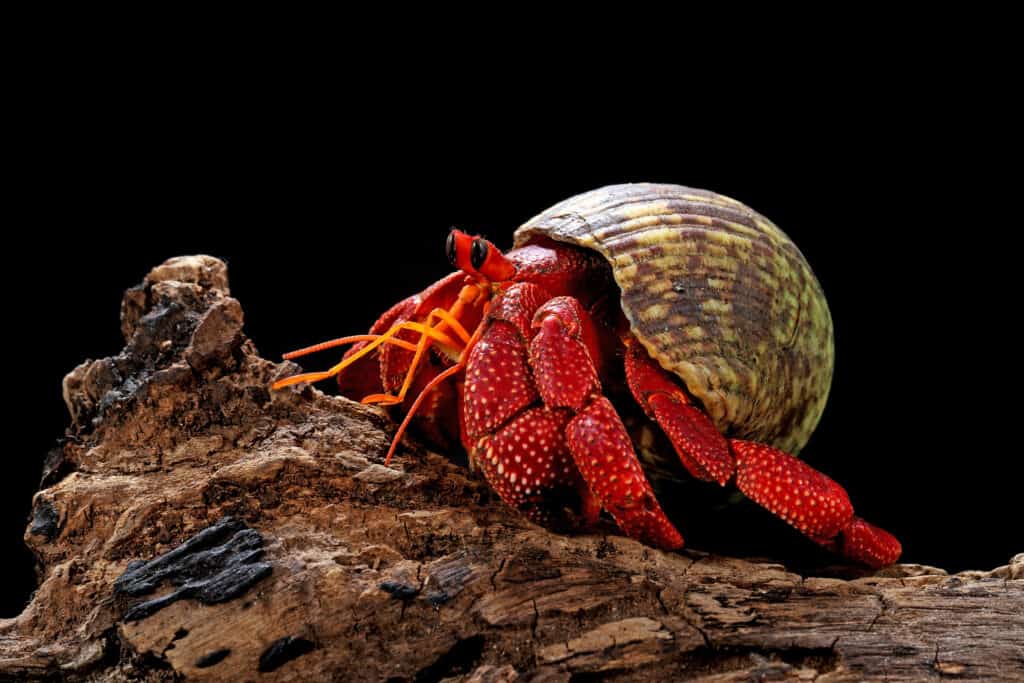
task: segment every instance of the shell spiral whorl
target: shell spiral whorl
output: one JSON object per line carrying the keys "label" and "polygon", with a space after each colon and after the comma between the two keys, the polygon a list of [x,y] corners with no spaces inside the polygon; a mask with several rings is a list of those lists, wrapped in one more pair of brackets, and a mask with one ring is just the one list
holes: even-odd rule
{"label": "shell spiral whorl", "polygon": [[661,365],[679,376],[725,435],[767,443],[796,455],[806,443],[824,411],[833,372],[834,352],[832,319],[821,287],[799,249],[777,226],[742,203],[712,192],[674,185],[645,183],[608,186],[569,198],[526,222],[515,233],[516,247],[540,236],[596,250],[607,258],[622,294],[622,306],[635,335]]}

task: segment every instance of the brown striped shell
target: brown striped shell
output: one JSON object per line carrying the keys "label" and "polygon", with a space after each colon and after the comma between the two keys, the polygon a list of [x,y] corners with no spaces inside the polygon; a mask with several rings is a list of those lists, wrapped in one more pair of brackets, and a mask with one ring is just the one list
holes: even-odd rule
{"label": "brown striped shell", "polygon": [[666,184],[626,184],[605,187],[569,198],[526,222],[515,233],[515,246],[521,246],[538,236],[597,250],[608,259],[622,294],[622,307],[637,338],[661,365],[679,376],[725,435],[764,442],[795,454],[806,444],[824,409],[832,378],[834,354],[832,319],[821,287],[797,246],[772,222],[738,201],[707,191]]}

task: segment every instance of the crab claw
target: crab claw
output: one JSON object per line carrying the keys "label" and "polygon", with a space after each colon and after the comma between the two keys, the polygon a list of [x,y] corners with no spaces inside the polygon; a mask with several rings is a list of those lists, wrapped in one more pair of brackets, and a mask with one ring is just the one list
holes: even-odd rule
{"label": "crab claw", "polygon": [[598,372],[594,359],[599,357],[597,337],[592,321],[576,300],[569,297],[557,297],[548,301],[536,312],[532,325],[536,333],[530,345],[530,362],[538,390],[545,404],[569,409],[577,413],[566,428],[566,440],[576,465],[593,494],[626,534],[650,545],[667,549],[682,548],[683,538],[662,510],[647,479],[620,417],[608,398],[602,395]]}

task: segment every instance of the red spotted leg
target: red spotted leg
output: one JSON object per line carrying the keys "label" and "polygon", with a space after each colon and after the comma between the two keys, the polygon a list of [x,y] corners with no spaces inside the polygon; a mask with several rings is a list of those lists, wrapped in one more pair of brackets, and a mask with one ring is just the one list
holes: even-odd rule
{"label": "red spotted leg", "polygon": [[479,467],[490,485],[506,504],[519,510],[535,523],[556,528],[570,525],[562,503],[572,504],[572,497],[583,497],[583,515],[593,521],[600,512],[600,505],[593,503],[568,450],[564,434],[566,425],[572,416],[569,410],[549,409],[543,405],[533,381],[528,358],[529,324],[533,311],[550,296],[542,289],[532,284],[517,284],[508,289],[492,307],[481,336],[468,355],[460,414],[463,442],[474,466]]}
{"label": "red spotted leg", "polygon": [[796,458],[780,450],[764,444],[731,439],[729,443],[736,458],[736,485],[744,494],[817,542],[849,558],[877,568],[894,563],[901,555],[901,545],[893,535],[855,516],[846,491],[835,481]]}
{"label": "red spotted leg", "polygon": [[[461,415],[464,441],[472,459],[504,501],[544,526],[559,526],[567,521],[563,511],[567,491],[582,500],[582,516],[586,522],[595,522],[603,505],[625,532],[652,545],[670,548],[680,547],[682,539],[662,513],[641,470],[621,420],[601,393],[596,371],[588,351],[583,347],[580,319],[582,312],[574,300],[564,298],[552,299],[543,288],[529,283],[518,283],[506,289],[490,310],[485,331],[468,356]],[[558,323],[564,316],[569,325]]]}
{"label": "red spotted leg", "polygon": [[576,414],[568,423],[564,437],[576,466],[602,507],[609,512],[624,533],[647,544],[668,549],[675,549],[683,546],[683,538],[664,514],[643,471],[621,419],[608,399],[603,395],[594,359],[600,359],[598,338],[591,319],[576,300],[570,297],[557,297],[548,301],[536,312],[532,324],[535,334],[530,344],[529,355],[536,386],[545,405],[550,409],[566,409]]}
{"label": "red spotted leg", "polygon": [[674,446],[683,464],[695,477],[724,485],[735,475],[736,485],[744,494],[818,543],[854,560],[876,568],[896,562],[901,552],[901,547],[897,539],[887,532],[855,516],[846,491],[833,480],[795,457],[768,445],[735,439],[726,440],[703,411],[694,406],[675,378],[653,361],[642,346],[633,338],[626,338],[626,375],[632,393],[648,415],[659,424]]}

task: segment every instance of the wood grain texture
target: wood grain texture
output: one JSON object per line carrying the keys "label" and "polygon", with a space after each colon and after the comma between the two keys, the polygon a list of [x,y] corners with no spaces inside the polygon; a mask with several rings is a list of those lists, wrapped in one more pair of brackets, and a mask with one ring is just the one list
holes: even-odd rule
{"label": "wood grain texture", "polygon": [[[562,681],[588,676],[617,680],[918,680],[947,677],[969,680],[1010,680],[1024,678],[1024,554],[995,570],[948,575],[934,568],[900,564],[876,575],[833,568],[797,574],[776,563],[695,553],[663,553],[617,535],[561,536],[536,528],[496,500],[477,476],[416,447],[401,450],[395,470],[379,464],[388,446],[390,424],[378,411],[306,388],[270,395],[267,384],[292,368],[262,360],[241,333],[240,310],[220,280],[199,277],[223,266],[201,258],[158,271],[131,293],[124,353],[80,366],[66,380],[66,398],[74,416],[70,432],[35,499],[35,517],[25,536],[39,562],[40,587],[20,617],[0,621],[0,678],[85,681],[170,680],[313,681],[351,680]],[[151,591],[116,591],[134,578],[160,576],[171,559],[186,568],[166,574],[192,576],[192,556],[214,564],[204,577],[237,563],[210,559],[241,533],[271,571],[254,582],[237,582],[224,600],[203,602],[187,592],[153,610],[131,610],[178,589],[168,581]]]}

